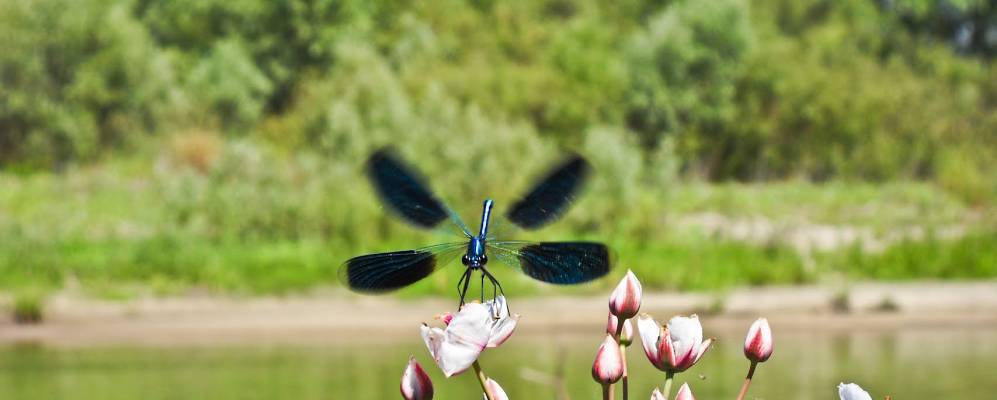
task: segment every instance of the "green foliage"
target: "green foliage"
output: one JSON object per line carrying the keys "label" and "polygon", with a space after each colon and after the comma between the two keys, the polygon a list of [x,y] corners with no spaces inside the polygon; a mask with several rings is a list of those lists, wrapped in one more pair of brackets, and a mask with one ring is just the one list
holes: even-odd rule
{"label": "green foliage", "polygon": [[28,3],[0,0],[0,34],[8,39],[1,60],[4,91],[0,96],[0,164],[26,170],[58,166],[149,143],[136,137],[205,128],[240,137],[260,137],[290,152],[318,148],[343,155],[342,162],[355,161],[372,143],[423,142],[424,131],[410,129],[413,118],[447,135],[483,135],[499,140],[503,133],[445,125],[443,112],[470,113],[521,132],[530,140],[579,147],[596,127],[606,127],[623,136],[636,136],[640,158],[652,159],[666,138],[682,172],[714,179],[763,180],[785,178],[934,179],[977,204],[992,197],[997,178],[983,172],[995,162],[995,65],[986,61],[988,50],[963,57],[946,44],[926,41],[920,27],[937,17],[945,23],[931,29],[948,29],[993,11],[986,2],[964,1],[946,9],[934,2],[910,1],[883,7],[865,0],[835,2],[770,0],[760,1],[631,1],[612,5],[591,0],[508,3],[451,1],[422,4],[324,0],[226,2],[222,1],[39,0]]}
{"label": "green foliage", "polygon": [[717,156],[717,136],[724,134],[721,130],[735,122],[735,88],[753,39],[748,22],[746,5],[739,1],[720,1],[716,2],[679,2],[651,18],[646,29],[638,33],[630,42],[628,58],[633,82],[627,92],[626,123],[652,145],[657,144],[662,135],[680,135],[679,143],[683,151],[690,155],[690,159],[707,161]]}
{"label": "green foliage", "polygon": [[45,292],[36,288],[23,288],[15,293],[13,302],[12,311],[14,322],[21,324],[30,324],[42,322],[44,315]]}
{"label": "green foliage", "polygon": [[[199,284],[222,290],[286,291],[333,279],[336,263],[355,253],[426,244],[425,238],[391,221],[368,190],[360,166],[372,149],[392,143],[430,177],[434,187],[464,215],[473,215],[486,194],[504,204],[565,148],[583,151],[600,170],[578,208],[544,237],[614,238],[659,287],[718,287],[746,283],[811,281],[817,278],[791,250],[779,244],[759,248],[700,236],[686,243],[661,244],[687,235],[664,226],[683,212],[713,212],[875,226],[960,224],[968,206],[990,211],[997,184],[992,168],[997,159],[997,68],[986,51],[963,52],[944,41],[930,41],[916,26],[942,11],[931,2],[906,2],[891,9],[866,0],[644,1],[555,0],[542,2],[445,1],[441,2],[293,1],[0,0],[0,168],[20,175],[0,174],[0,286],[59,286],[76,277],[95,287],[118,281],[154,282],[165,290]],[[718,181],[792,181],[764,186],[688,184],[703,177]],[[957,9],[967,15],[989,15],[987,2],[965,1]],[[412,293],[450,290],[445,277],[414,289]],[[672,275],[651,273],[659,260],[678,265]],[[828,187],[805,183],[832,180]]]}
{"label": "green foliage", "polygon": [[881,254],[870,255],[857,248],[845,253],[826,256],[828,265],[832,268],[857,277],[895,280],[929,276],[950,279],[965,279],[991,277],[997,274],[997,233],[991,229],[978,232],[973,232],[962,238],[950,242],[932,237],[925,240],[908,240],[887,249]]}

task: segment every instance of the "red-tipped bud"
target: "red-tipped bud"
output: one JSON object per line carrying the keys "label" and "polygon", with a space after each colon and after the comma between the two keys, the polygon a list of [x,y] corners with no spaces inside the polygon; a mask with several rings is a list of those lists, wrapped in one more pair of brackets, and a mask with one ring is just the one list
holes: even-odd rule
{"label": "red-tipped bud", "polygon": [[497,382],[490,378],[487,378],[485,385],[485,389],[488,394],[483,396],[484,400],[488,399],[489,394],[493,400],[508,400],[509,398],[505,391],[503,389]]}
{"label": "red-tipped bud", "polygon": [[687,383],[683,383],[683,384],[679,389],[676,396],[675,400],[695,400],[692,392]]}
{"label": "red-tipped bud", "polygon": [[744,347],[744,353],[747,358],[754,362],[763,362],[770,358],[773,351],[773,336],[769,325],[766,318],[759,318],[750,327],[745,340]]}
{"label": "red-tipped bud", "polygon": [[622,377],[624,370],[622,355],[618,346],[612,335],[607,334],[605,339],[598,349],[592,369],[592,375],[595,380],[603,384],[611,384],[616,382]]}
{"label": "red-tipped bud", "polygon": [[410,357],[409,362],[402,376],[400,388],[403,398],[407,400],[428,400],[433,398],[433,386],[429,377],[421,366],[414,357]]}
{"label": "red-tipped bud", "polygon": [[[632,342],[633,336],[633,325],[630,319],[624,321],[622,330],[620,334],[619,342],[625,346],[629,346]],[[612,314],[608,314],[607,333],[612,335],[616,335],[619,323],[619,318]]]}
{"label": "red-tipped bud", "polygon": [[639,311],[641,302],[642,292],[641,283],[629,269],[627,273],[623,278],[612,293],[609,302],[609,308],[611,313],[622,319],[628,319],[634,317]]}

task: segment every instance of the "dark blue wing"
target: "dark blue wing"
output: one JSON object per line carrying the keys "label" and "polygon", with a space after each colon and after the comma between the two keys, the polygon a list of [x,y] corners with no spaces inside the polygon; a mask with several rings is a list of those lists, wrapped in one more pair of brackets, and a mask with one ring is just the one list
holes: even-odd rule
{"label": "dark blue wing", "polygon": [[536,229],[556,220],[566,211],[575,196],[579,192],[591,170],[590,164],[579,155],[575,154],[549,171],[543,178],[538,181],[528,193],[512,205],[505,215],[508,220],[525,229]]}
{"label": "dark blue wing", "polygon": [[385,292],[395,290],[407,286],[424,278],[447,263],[462,250],[466,249],[467,243],[449,243],[417,249],[364,255],[352,258],[344,263],[339,270],[339,280],[345,286],[355,291],[369,293]]}
{"label": "dark blue wing", "polygon": [[424,228],[432,228],[437,226],[443,221],[450,217],[466,235],[471,236],[470,232],[459,218],[444,205],[429,189],[421,175],[405,163],[387,147],[377,151],[370,156],[365,167],[367,175],[382,201],[393,211],[408,222],[416,226]]}
{"label": "dark blue wing", "polygon": [[599,278],[607,274],[611,267],[609,250],[604,244],[592,242],[542,242],[538,243],[524,242],[500,241],[498,242],[487,242],[488,247],[499,260],[515,266],[519,266],[524,273],[533,278],[545,282],[557,284],[574,284],[586,282]]}

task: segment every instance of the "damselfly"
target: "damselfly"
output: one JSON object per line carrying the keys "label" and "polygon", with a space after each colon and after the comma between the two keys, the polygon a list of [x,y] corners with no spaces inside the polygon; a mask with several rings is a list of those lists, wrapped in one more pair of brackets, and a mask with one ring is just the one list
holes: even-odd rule
{"label": "damselfly", "polygon": [[[489,228],[492,221],[502,218],[492,216],[494,201],[485,199],[478,234],[472,233],[457,215],[433,194],[423,178],[389,149],[381,149],[371,155],[365,166],[367,176],[385,206],[406,221],[418,227],[429,229],[438,227],[449,219],[462,233],[465,240],[414,249],[364,255],[352,258],[344,263],[339,272],[340,281],[352,290],[360,292],[386,292],[410,285],[428,276],[460,254],[465,269],[456,287],[463,305],[472,276],[476,271],[481,274],[482,298],[486,279],[493,285],[493,297],[499,292],[504,293],[499,282],[488,270],[489,256],[519,269],[533,279],[555,284],[575,284],[594,280],[607,274],[610,268],[609,251],[604,244],[592,242],[533,242],[504,240],[494,237]],[[591,170],[590,164],[579,155],[574,154],[550,170],[523,196],[509,207],[503,217],[517,227],[529,230],[538,229],[556,220],[567,210],[585,182]]]}

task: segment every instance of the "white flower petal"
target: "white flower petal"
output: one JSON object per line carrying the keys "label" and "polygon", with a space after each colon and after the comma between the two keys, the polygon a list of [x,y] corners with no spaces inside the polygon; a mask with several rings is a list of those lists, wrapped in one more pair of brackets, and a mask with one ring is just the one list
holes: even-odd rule
{"label": "white flower petal", "polygon": [[839,396],[841,400],[873,400],[870,394],[864,390],[858,385],[854,383],[841,383],[838,387],[839,392]]}
{"label": "white flower petal", "polygon": [[661,360],[661,355],[658,354],[658,348],[657,343],[661,333],[661,326],[653,318],[646,314],[639,316],[637,323],[638,329],[644,349],[649,359],[657,360]]}
{"label": "white flower petal", "polygon": [[493,324],[490,332],[490,336],[487,343],[487,347],[492,348],[500,346],[503,343],[512,335],[517,325],[519,316],[517,313],[500,319]]}
{"label": "white flower petal", "polygon": [[494,319],[501,319],[509,316],[506,298],[503,296],[499,296],[494,299],[487,301],[484,303],[486,307],[489,311]]}
{"label": "white flower petal", "polygon": [[691,317],[676,316],[669,320],[667,324],[672,341],[675,355],[681,357],[691,353],[689,351],[698,351],[702,341],[702,327],[696,315],[689,316]]}

